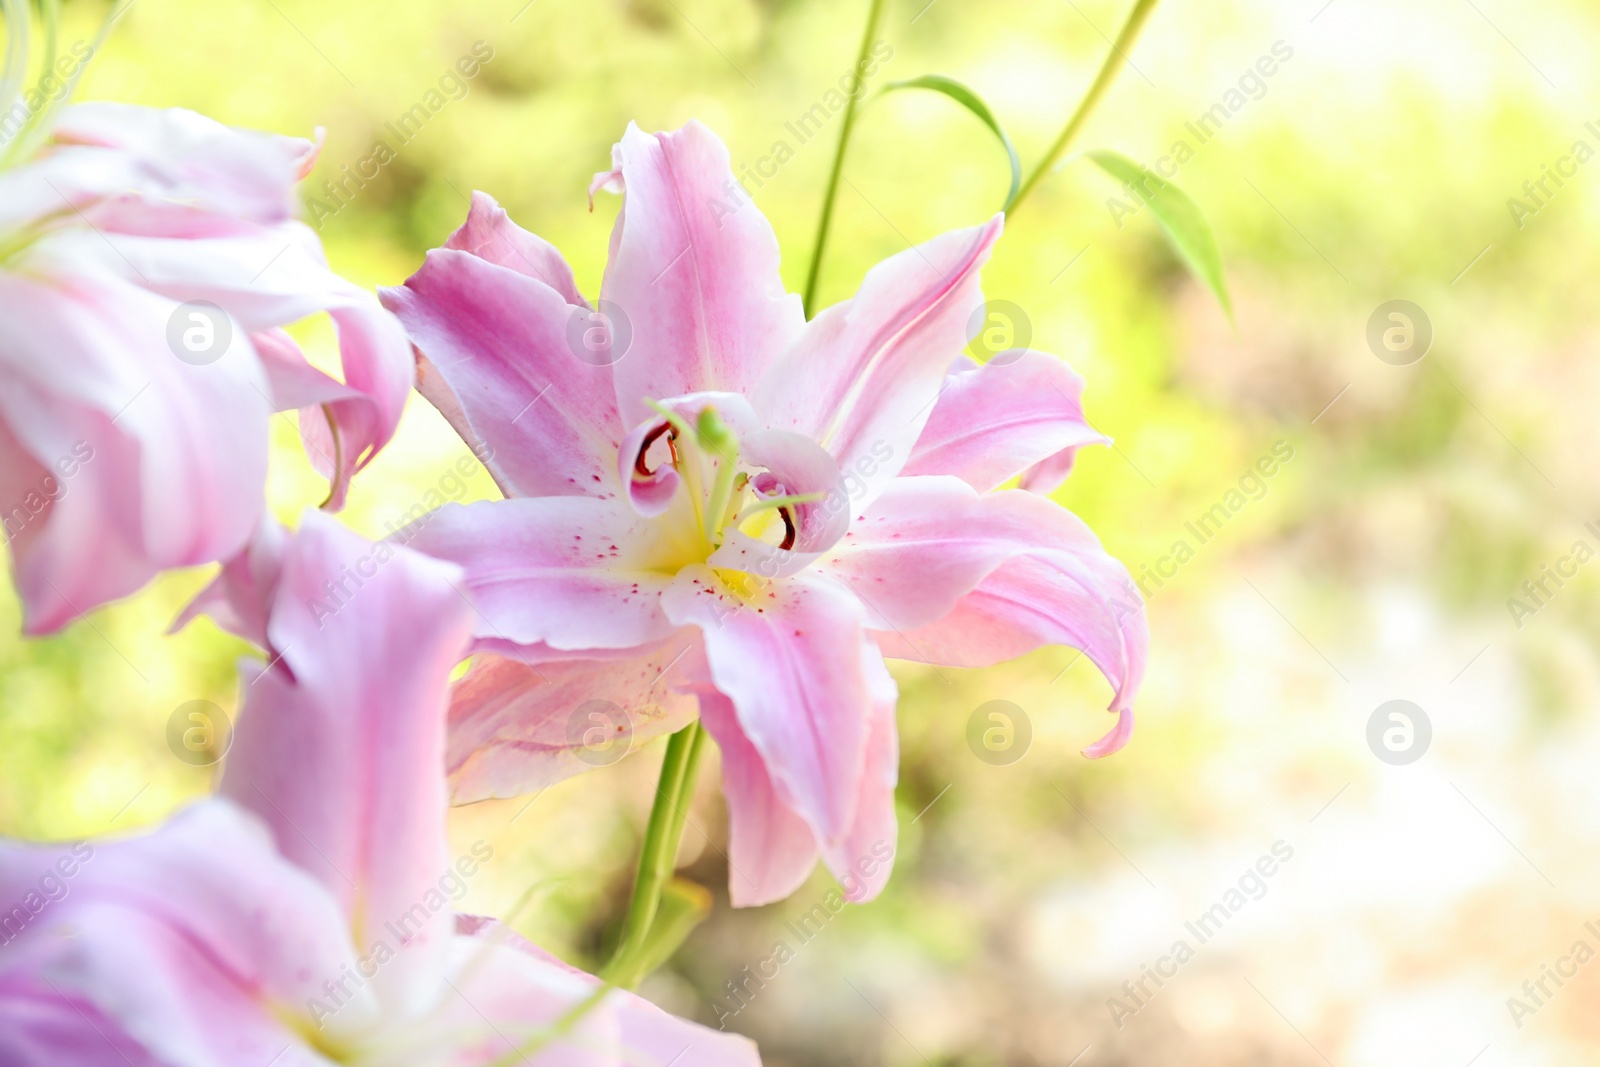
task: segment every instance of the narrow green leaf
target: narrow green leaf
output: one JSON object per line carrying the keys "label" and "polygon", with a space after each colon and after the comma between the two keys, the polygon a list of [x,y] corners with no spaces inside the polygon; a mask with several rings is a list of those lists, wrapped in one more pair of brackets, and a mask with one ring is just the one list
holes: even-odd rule
{"label": "narrow green leaf", "polygon": [[1188,267],[1213,293],[1231,319],[1232,313],[1221,256],[1214,234],[1198,206],[1181,189],[1130,158],[1109,150],[1097,149],[1084,153],[1111,177],[1123,184],[1136,203],[1147,205],[1175,250]]}
{"label": "narrow green leaf", "polygon": [[1022,173],[1020,159],[1009,137],[985,102],[971,89],[963,84],[945,76],[930,74],[910,79],[892,82],[883,87],[885,93],[900,89],[926,89],[941,93],[961,104],[987,126],[996,136],[1007,154],[1011,171],[1010,185],[1003,210],[1009,209],[1020,188]]}

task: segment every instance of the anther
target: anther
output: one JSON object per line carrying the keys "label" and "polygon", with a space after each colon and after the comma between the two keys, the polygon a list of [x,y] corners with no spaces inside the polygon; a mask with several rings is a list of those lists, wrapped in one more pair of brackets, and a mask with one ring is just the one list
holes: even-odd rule
{"label": "anther", "polygon": [[651,477],[655,472],[647,467],[647,456],[654,443],[666,433],[672,467],[678,467],[679,457],[676,446],[677,430],[669,423],[665,422],[651,430],[645,435],[638,452],[634,466],[635,473],[642,477]]}

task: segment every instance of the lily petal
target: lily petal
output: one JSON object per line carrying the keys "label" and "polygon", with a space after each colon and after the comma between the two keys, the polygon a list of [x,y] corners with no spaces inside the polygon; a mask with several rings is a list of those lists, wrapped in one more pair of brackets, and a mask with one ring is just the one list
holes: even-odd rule
{"label": "lily petal", "polygon": [[[676,467],[677,448],[675,442],[676,432],[665,417],[643,422],[627,433],[618,451],[616,472],[625,485],[629,502],[637,513],[646,517],[658,516],[669,510],[681,480]],[[659,455],[664,449],[670,454],[665,457]]]}
{"label": "lily petal", "polygon": [[446,687],[450,671],[465,653],[472,611],[457,591],[458,569],[410,551],[367,542],[319,511],[312,511],[287,548],[267,634],[280,662],[247,671],[246,695],[220,790],[268,822],[284,855],[315,876],[345,908],[356,944],[365,950],[380,938],[401,938],[400,953],[372,981],[386,1001],[412,1013],[437,998],[442,954],[448,951],[449,908],[430,909],[426,901],[447,863],[444,821],[447,800],[442,776]]}
{"label": "lily petal", "polygon": [[460,564],[466,571],[465,589],[478,608],[477,635],[522,645],[547,644],[556,649],[576,650],[633,648],[663,640],[677,628],[662,612],[655,595],[672,580],[656,566],[655,556],[666,547],[623,502],[565,496],[446,505],[400,531],[403,542],[429,555]]}
{"label": "lily petal", "polygon": [[1011,659],[1048,643],[1079,647],[1112,684],[1115,694],[1111,708],[1119,720],[1109,733],[1083,752],[1095,759],[1119,751],[1132,736],[1132,704],[1144,672],[1148,639],[1143,604],[1131,580],[1113,559],[1099,566],[1070,567],[1062,554],[1052,553],[1035,558],[1019,558],[1001,565],[939,623],[902,633],[877,635],[888,656],[961,666],[984,666]]}
{"label": "lily petal", "polygon": [[620,990],[593,1002],[589,998],[597,986],[578,974],[511,943],[521,938],[497,921],[477,923],[473,934],[453,937],[448,993],[433,1015],[428,1034],[398,1033],[386,1043],[380,1040],[373,1049],[381,1056],[386,1051],[404,1061],[447,1062],[454,1067],[486,1067],[507,1062],[542,1067],[622,1067],[626,1063],[615,1009]]}
{"label": "lily petal", "polygon": [[694,699],[677,690],[675,670],[695,643],[688,633],[648,649],[632,651],[624,658],[526,663],[506,656],[480,655],[451,692],[447,761],[453,804],[529,793],[615,760],[655,738],[679,730],[693,720]]}
{"label": "lily petal", "polygon": [[705,689],[699,696],[701,722],[721,751],[723,784],[729,816],[729,897],[734,907],[757,907],[787,898],[804,884],[819,860],[819,845],[810,824],[781,799],[761,755],[744,734],[731,701],[716,689]]}
{"label": "lily petal", "polygon": [[[31,539],[18,545],[17,570],[30,633],[50,633],[81,614],[137,589],[162,569],[228,558],[242,547],[260,514],[266,477],[268,400],[264,375],[242,335],[210,366],[193,366],[175,359],[161,338],[170,303],[84,264],[73,277],[47,283],[9,271],[0,275],[0,315],[8,324],[0,362],[8,381],[0,396],[0,411],[15,447],[60,479],[46,515],[29,504]],[[10,519],[21,500],[4,501]]]}
{"label": "lily petal", "polygon": [[760,906],[788,897],[806,881],[821,854],[842,885],[847,900],[860,903],[877,897],[891,874],[897,830],[893,795],[898,776],[898,746],[894,709],[898,691],[875,645],[865,641],[860,653],[872,698],[867,746],[852,825],[842,839],[822,847],[810,824],[780,796],[763,758],[744,733],[731,700],[709,687],[700,691],[701,720],[722,752],[723,786],[729,813],[729,894],[734,907]]}
{"label": "lily petal", "polygon": [[[100,101],[69,105],[58,114],[51,137],[58,151],[76,152],[86,161],[81,169],[92,175],[116,158],[135,162],[138,183],[106,186],[102,194],[116,196],[125,209],[130,189],[140,195],[141,207],[152,212],[177,208],[268,224],[290,220],[298,214],[300,204],[292,189],[314,163],[318,145],[305,139],[230,127],[193,111],[178,108],[162,109]],[[116,209],[102,212],[96,223],[122,221],[126,227],[128,218]]]}
{"label": "lily petal", "polygon": [[[1087,525],[1045,498],[1016,489],[980,496],[957,478],[940,476],[898,480],[863,514],[823,567],[861,597],[881,647],[888,656],[963,667],[987,666],[1016,657],[1044,644],[1065,644],[1082,649],[1115,687],[1112,709],[1127,717],[1143,673],[1148,638],[1142,600],[1124,566],[1106,553]],[[1132,729],[1130,718],[1119,729]]]}
{"label": "lily petal", "polygon": [[15,1067],[111,1067],[115,1063],[124,1063],[130,1067],[162,1067],[161,1063],[129,1037],[113,1021],[86,999],[50,988],[47,983],[19,976],[11,979],[0,977],[0,1057]]}
{"label": "lily petal", "polygon": [[713,389],[748,394],[805,323],[798,296],[785,293],[779,273],[779,247],[771,225],[734,180],[726,147],[706,127],[692,121],[678,131],[651,135],[631,124],[614,151],[615,169],[597,177],[597,187],[625,189],[625,206],[612,237],[612,252],[602,284],[602,312],[610,305],[626,320],[632,343],[614,365],[617,403],[625,425],[636,425],[653,414],[645,402]]}
{"label": "lily petal", "polygon": [[[367,291],[330,271],[314,233],[301,223],[287,222],[270,227],[250,225],[229,236],[203,240],[171,239],[163,236],[119,235],[109,248],[103,235],[83,230],[63,231],[42,240],[25,253],[29,269],[69,278],[91,263],[121,276],[129,283],[176,301],[210,301],[225,310],[248,334],[257,334],[327,311],[338,335],[344,379],[355,395],[330,405],[340,439],[334,449],[321,410],[303,413],[302,428],[314,466],[333,481],[333,508],[341,505],[350,479],[392,438],[414,379],[414,363],[401,326]],[[169,304],[146,336],[163,337],[167,319],[175,310]]]}
{"label": "lily petal", "polygon": [[902,473],[907,476],[949,474],[959,477],[982,493],[1026,471],[1031,477],[1023,486],[1031,491],[1051,493],[1067,475],[1078,447],[1110,441],[1085,423],[1081,403],[1084,380],[1059,359],[1033,351],[1007,351],[978,368],[949,375]]}
{"label": "lily petal", "polygon": [[269,383],[270,397],[276,410],[283,411],[311,408],[360,396],[358,392],[312,366],[298,344],[282,329],[272,329],[252,335],[251,340],[262,363]]}
{"label": "lily petal", "polygon": [[427,361],[417,385],[482,457],[507,496],[615,495],[619,487],[613,464],[623,430],[617,415],[610,366],[589,363],[575,355],[570,328],[585,306],[533,275],[449,247],[429,253],[422,268],[401,287],[380,290],[383,303],[396,314]]}
{"label": "lily petal", "polygon": [[823,853],[829,868],[844,888],[847,901],[862,903],[876,898],[888,882],[892,870],[898,832],[894,801],[899,765],[898,733],[895,712],[898,690],[876,646],[868,640],[862,647],[863,669],[869,685],[872,703],[863,772],[858,785],[856,807],[851,830],[838,842],[825,845]]}
{"label": "lily petal", "polygon": [[[0,1017],[18,1001],[50,995],[85,1004],[109,1024],[114,1046],[101,1045],[102,1057],[126,1041],[143,1048],[158,1062],[227,1067],[240,1062],[265,1062],[291,1044],[297,1052],[290,1062],[309,1063],[302,1044],[276,1013],[281,1006],[298,1015],[310,998],[325,996],[322,983],[354,969],[358,960],[334,900],[315,881],[275,852],[270,836],[256,819],[227,801],[208,801],[190,808],[153,834],[121,842],[77,847],[0,845],[0,881],[7,883],[7,901],[24,899],[11,891],[20,881],[38,883],[42,871],[75,869],[67,896],[40,909],[0,958]],[[374,1023],[376,1006],[369,990],[356,990],[334,1020],[338,1027],[357,1031]],[[12,1064],[15,1034],[0,1029],[0,1060]],[[116,1056],[86,1062],[122,1062]]]}
{"label": "lily petal", "polygon": [[282,526],[269,516],[264,516],[245,549],[224,563],[221,571],[181,613],[170,628],[169,633],[178,631],[200,614],[208,615],[221,628],[264,648],[269,648],[268,623],[281,571],[287,536]]}
{"label": "lily petal", "polygon": [[978,273],[1003,229],[1003,215],[980,227],[949,232],[880,263],[870,270],[855,298],[819,313],[761,382],[754,405],[773,428],[792,430],[820,440],[838,460],[841,471],[854,472],[869,485],[864,501],[903,468],[937,398],[947,367],[968,341],[970,323],[982,300]]}
{"label": "lily petal", "polygon": [[494,198],[480,191],[473,192],[466,221],[447,240],[444,247],[467,252],[490,263],[513,270],[543,283],[558,292],[569,305],[588,307],[588,303],[578,289],[571,268],[555,247],[545,240],[515,224]]}
{"label": "lily petal", "polygon": [[414,365],[407,359],[404,334],[397,322],[377,305],[329,309],[329,315],[339,339],[342,368],[350,395],[329,401],[316,408],[301,407],[299,414],[302,439],[313,466],[331,482],[328,509],[339,510],[344,506],[352,478],[393,438],[415,377]]}
{"label": "lily petal", "polygon": [[0,173],[0,231],[38,234],[87,221],[102,232],[197,238],[233,234],[251,225],[275,225],[295,218],[301,206],[293,188],[314,159],[318,146],[307,140],[225,126],[193,111],[96,102],[68,106],[57,115],[49,149],[31,161]]}
{"label": "lily petal", "polygon": [[667,615],[677,624],[698,626],[703,634],[711,680],[733,702],[740,728],[761,757],[783,803],[803,817],[823,844],[841,840],[853,825],[874,697],[860,657],[864,638],[861,608],[852,596],[826,582],[796,578],[750,583],[741,595],[728,589],[709,566],[685,567],[660,599]]}
{"label": "lily petal", "polygon": [[[555,1043],[546,1047],[546,1054],[529,1060],[536,1067],[563,1067],[603,1063],[610,1067],[675,1067],[759,1067],[761,1061],[753,1043],[740,1035],[713,1030],[672,1016],[643,998],[615,988],[598,1000],[584,1021],[590,1026],[580,1042]],[[555,994],[568,1004],[587,1000],[601,991],[601,980],[572,967],[495,921],[463,916],[456,945],[467,975],[480,966],[482,977],[471,986],[472,1002],[500,1027],[539,1027],[540,1002]],[[586,1057],[603,1050],[613,1058],[594,1061]],[[505,1057],[504,1041],[494,1048],[495,1057]],[[606,1049],[607,1038],[615,1043]]]}

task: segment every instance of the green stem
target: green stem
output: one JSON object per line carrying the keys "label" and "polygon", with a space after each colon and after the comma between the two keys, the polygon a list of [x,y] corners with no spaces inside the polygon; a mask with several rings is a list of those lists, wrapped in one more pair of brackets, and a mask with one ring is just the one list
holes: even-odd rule
{"label": "green stem", "polygon": [[[20,160],[30,158],[49,137],[53,130],[55,113],[73,97],[77,84],[87,69],[91,59],[99,53],[115,24],[136,0],[118,0],[100,25],[87,53],[68,77],[62,89],[12,137],[0,152],[0,169]],[[46,0],[41,10],[49,28],[48,48],[53,66],[56,36],[59,20],[59,0]],[[9,109],[9,103],[0,103],[0,110]]]}
{"label": "green stem", "polygon": [[844,112],[841,131],[825,195],[803,298],[803,307],[808,318],[812,314],[839,183],[842,175],[842,168],[854,123],[858,100],[865,93],[865,86],[859,83],[877,32],[885,0],[871,0],[867,23],[854,72],[857,76],[859,92],[848,97]]}
{"label": "green stem", "polygon": [[1127,58],[1128,53],[1159,0],[1137,0],[1091,86],[1055,142],[1012,200],[1007,212],[1010,216],[1034,188],[1051,170],[1076,136],[1107,90]]}
{"label": "green stem", "polygon": [[645,947],[666,883],[671,879],[704,744],[704,731],[698,721],[671,736],[665,753],[657,793],[647,827],[630,904],[615,951],[600,976],[621,988],[632,989],[646,976],[637,972],[638,953]]}
{"label": "green stem", "polygon": [[697,721],[680,733],[690,733],[689,750],[678,795],[673,806],[664,853],[664,870],[659,884],[663,885],[673,877],[676,857],[687,820],[688,811],[692,803],[699,763],[703,753],[706,735],[705,731]]}
{"label": "green stem", "polygon": [[0,0],[6,36],[6,48],[4,70],[0,77],[0,108],[10,110],[20,97],[28,77],[31,24],[31,10],[25,0]]}

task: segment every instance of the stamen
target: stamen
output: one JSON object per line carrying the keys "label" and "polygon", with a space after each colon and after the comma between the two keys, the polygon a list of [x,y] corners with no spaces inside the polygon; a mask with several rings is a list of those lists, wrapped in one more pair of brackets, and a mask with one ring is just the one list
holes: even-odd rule
{"label": "stamen", "polygon": [[[697,526],[704,530],[705,517],[704,510],[705,503],[701,481],[702,467],[700,448],[695,429],[678,413],[660,402],[647,399],[645,403],[663,417],[673,428],[676,445],[673,449],[674,464],[679,471],[684,481]],[[681,457],[677,447],[682,447]]]}
{"label": "stamen", "polygon": [[736,525],[740,509],[741,498],[750,481],[749,475],[744,472],[739,472],[734,479],[733,487],[722,513],[716,520],[719,532],[724,531]]}
{"label": "stamen", "polygon": [[825,499],[826,494],[822,493],[783,495],[759,499],[739,513],[729,525],[737,526],[761,512],[796,504],[817,502]]}
{"label": "stamen", "polygon": [[785,536],[779,546],[781,550],[789,550],[793,548],[797,535],[796,526],[791,516],[790,508],[786,506],[779,506],[778,512],[785,525]]}
{"label": "stamen", "polygon": [[645,403],[670,423],[677,431],[680,437],[690,441],[694,440],[695,433],[694,429],[681,415],[661,402],[646,399]]}
{"label": "stamen", "polygon": [[664,423],[647,433],[641,444],[634,466],[635,472],[642,477],[650,477],[656,472],[646,466],[649,451],[653,445],[662,435],[666,433],[671,460],[671,466],[678,467],[680,459],[676,444],[678,434],[676,428],[670,423]]}

